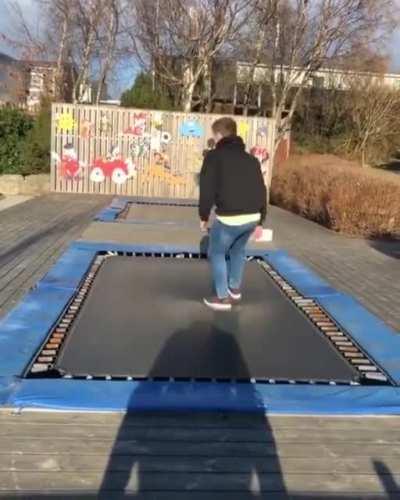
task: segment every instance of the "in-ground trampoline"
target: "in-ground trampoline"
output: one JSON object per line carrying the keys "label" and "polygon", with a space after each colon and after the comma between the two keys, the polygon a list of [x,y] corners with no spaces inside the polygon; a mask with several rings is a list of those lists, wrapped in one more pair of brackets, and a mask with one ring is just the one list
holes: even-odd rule
{"label": "in-ground trampoline", "polygon": [[[156,245],[173,246],[186,249],[195,247],[199,252],[199,242],[201,238],[201,246],[200,251],[207,253],[208,238],[199,232],[198,202],[194,200],[153,198],[121,197],[115,197],[111,204],[96,215],[94,223],[89,226],[83,235],[83,239],[92,241],[124,243],[133,243],[152,247]],[[249,244],[250,249],[264,250],[269,247],[272,240],[272,230],[268,230],[261,241],[251,240]],[[214,214],[212,213],[210,219],[213,220]]]}
{"label": "in-ground trampoline", "polygon": [[358,383],[373,376],[374,380],[387,381],[385,377],[327,316],[316,308],[307,308],[308,301],[286,295],[258,260],[250,262],[247,268],[244,291],[245,302],[231,314],[212,313],[201,302],[201,298],[209,294],[207,264],[204,259],[186,257],[136,256],[117,256],[98,256],[89,274],[96,277],[87,280],[80,289],[74,303],[65,313],[33,363],[30,374],[56,370],[59,375],[76,376],[232,380],[271,380],[317,382]]}
{"label": "in-ground trampoline", "polygon": [[253,253],[249,255],[244,284],[244,302],[231,313],[215,313],[202,306],[201,297],[210,293],[209,274],[204,256],[192,251],[80,242],[73,245],[50,272],[13,312],[0,325],[0,402],[7,406],[35,408],[99,410],[152,409],[251,410],[289,413],[398,413],[400,409],[400,337],[349,297],[336,291],[283,252]]}
{"label": "in-ground trampoline", "polygon": [[151,223],[164,224],[193,225],[198,225],[198,203],[196,200],[184,199],[177,199],[171,200],[159,198],[119,197],[113,200],[110,206],[104,209],[97,215],[95,220],[102,222],[115,222],[132,224],[136,224],[140,223],[145,224]]}

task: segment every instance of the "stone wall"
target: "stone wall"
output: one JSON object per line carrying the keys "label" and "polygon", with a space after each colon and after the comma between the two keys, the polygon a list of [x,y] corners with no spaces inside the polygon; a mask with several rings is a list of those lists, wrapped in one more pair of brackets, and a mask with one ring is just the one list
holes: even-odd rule
{"label": "stone wall", "polygon": [[50,174],[38,174],[36,175],[30,175],[26,176],[18,175],[0,175],[0,193],[4,195],[38,195],[50,192]]}

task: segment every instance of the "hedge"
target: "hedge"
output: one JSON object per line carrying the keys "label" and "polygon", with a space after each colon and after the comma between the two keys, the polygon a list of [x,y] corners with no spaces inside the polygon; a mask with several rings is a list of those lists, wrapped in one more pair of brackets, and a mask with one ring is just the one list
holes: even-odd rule
{"label": "hedge", "polygon": [[49,171],[50,165],[50,140],[51,120],[50,103],[42,103],[41,109],[38,115],[34,118],[17,108],[7,107],[0,108],[0,174],[19,174],[26,175]]}
{"label": "hedge", "polygon": [[20,173],[21,167],[23,163],[24,150],[26,138],[33,125],[33,119],[27,115],[22,111],[18,109],[7,107],[0,108],[0,174],[11,174]]}
{"label": "hedge", "polygon": [[284,208],[336,231],[368,238],[400,238],[400,179],[394,174],[378,171],[374,169],[342,164],[339,159],[336,164],[311,163],[307,165],[293,157],[289,162],[276,169],[274,173],[271,189],[271,203]]}

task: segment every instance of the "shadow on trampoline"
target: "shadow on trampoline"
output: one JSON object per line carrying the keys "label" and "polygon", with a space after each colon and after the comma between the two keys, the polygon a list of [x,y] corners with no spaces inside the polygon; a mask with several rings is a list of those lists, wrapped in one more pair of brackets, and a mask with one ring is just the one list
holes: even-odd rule
{"label": "shadow on trampoline", "polygon": [[[212,430],[207,438],[207,428],[199,428],[194,425],[189,430],[179,427],[179,413],[175,414],[177,423],[171,430],[171,438],[157,443],[164,449],[169,456],[164,458],[159,469],[152,462],[156,453],[157,445],[145,439],[134,443],[134,447],[146,450],[141,454],[130,454],[126,437],[129,433],[129,425],[134,417],[128,413],[120,426],[105,472],[99,495],[100,499],[110,499],[110,493],[124,495],[117,498],[141,498],[145,492],[164,491],[171,490],[171,499],[180,491],[182,499],[185,491],[191,497],[197,491],[214,496],[217,492],[230,491],[235,499],[240,491],[240,499],[248,500],[262,496],[263,492],[278,491],[283,494],[286,490],[281,476],[279,459],[275,447],[273,433],[263,412],[257,412],[248,415],[249,428],[256,430],[253,440],[259,452],[254,457],[250,452],[246,455],[246,443],[235,438],[235,428],[229,429],[229,415],[224,415],[223,425],[229,430],[221,429],[220,435],[216,435],[217,429]],[[246,364],[235,338],[219,327],[218,314],[215,319],[217,327],[212,341],[218,351],[218,345],[224,345],[224,360],[230,366],[236,366],[238,372],[249,374]],[[171,354],[175,357],[175,363],[179,363],[179,352],[187,353],[187,331],[181,330],[172,335],[166,343],[153,365],[150,374],[164,372],[171,366]],[[248,389],[248,398],[255,410],[262,406],[252,384],[245,384]],[[135,400],[141,398],[141,386],[130,397],[130,406],[135,406]],[[232,312],[230,322],[238,322],[238,315]],[[125,455],[125,462],[121,471],[120,453]],[[221,353],[214,353],[221,360]]]}

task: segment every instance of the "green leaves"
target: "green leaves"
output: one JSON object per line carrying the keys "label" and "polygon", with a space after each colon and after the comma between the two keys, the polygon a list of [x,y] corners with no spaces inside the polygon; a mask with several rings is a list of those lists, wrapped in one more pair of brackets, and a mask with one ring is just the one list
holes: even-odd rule
{"label": "green leaves", "polygon": [[23,160],[23,151],[26,138],[33,125],[33,119],[20,110],[15,108],[4,107],[0,109],[0,174],[10,174],[19,173]]}
{"label": "green leaves", "polygon": [[25,175],[48,171],[50,164],[50,138],[51,120],[50,105],[44,102],[38,115],[34,118],[30,116],[23,111],[16,108],[5,107],[0,109],[0,174],[20,174]]}
{"label": "green leaves", "polygon": [[36,118],[33,126],[27,135],[23,148],[23,162],[20,173],[24,175],[44,172],[48,172],[50,168],[50,150],[51,128],[51,110],[50,103],[46,102],[43,102],[39,113]]}
{"label": "green leaves", "polygon": [[148,109],[173,110],[173,103],[171,98],[166,93],[159,90],[153,90],[151,76],[145,73],[140,73],[136,78],[132,88],[124,92],[121,97],[121,105],[125,107],[132,107],[144,109]]}

